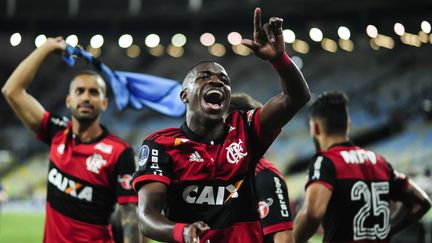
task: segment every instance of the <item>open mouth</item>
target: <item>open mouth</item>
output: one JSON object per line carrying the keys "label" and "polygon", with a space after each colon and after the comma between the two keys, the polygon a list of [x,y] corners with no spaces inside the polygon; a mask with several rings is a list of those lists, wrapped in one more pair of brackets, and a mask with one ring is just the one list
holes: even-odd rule
{"label": "open mouth", "polygon": [[207,91],[204,95],[204,100],[207,106],[212,109],[217,110],[221,109],[223,105],[224,97],[223,93],[219,90],[215,89],[214,89]]}

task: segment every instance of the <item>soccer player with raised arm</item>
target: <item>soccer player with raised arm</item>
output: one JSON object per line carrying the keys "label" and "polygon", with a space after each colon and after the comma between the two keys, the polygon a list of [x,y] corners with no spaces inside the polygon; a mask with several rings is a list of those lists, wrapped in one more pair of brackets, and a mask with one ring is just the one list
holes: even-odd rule
{"label": "soccer player with raised arm", "polygon": [[148,237],[159,241],[178,242],[262,242],[262,233],[256,208],[257,204],[252,191],[252,181],[255,171],[255,164],[262,156],[284,126],[310,98],[309,89],[301,73],[285,52],[285,45],[282,32],[282,18],[273,17],[265,24],[261,24],[261,10],[256,8],[254,18],[254,40],[243,40],[242,43],[252,49],[255,55],[272,63],[281,79],[281,92],[268,101],[263,107],[244,113],[236,111],[224,118],[229,107],[231,96],[231,81],[223,66],[215,62],[208,61],[197,64],[189,71],[184,80],[181,98],[187,108],[185,123],[179,128],[169,128],[154,133],[145,139],[139,153],[139,170],[134,174],[133,185],[139,196],[139,214],[142,232]]}
{"label": "soccer player with raised arm", "polygon": [[65,242],[113,242],[110,225],[108,221],[116,203],[120,204],[120,209],[124,234],[124,242],[138,242],[141,236],[138,227],[138,217],[136,212],[137,196],[129,184],[135,169],[135,163],[133,151],[130,145],[110,133],[105,127],[100,124],[100,114],[107,108],[108,102],[106,95],[106,84],[100,75],[92,71],[85,71],[77,74],[70,83],[69,90],[66,100],[66,105],[73,115],[71,120],[65,117],[60,117],[46,110],[27,90],[37,71],[49,54],[66,49],[66,42],[60,37],[47,39],[46,43],[35,50],[23,61],[18,66],[2,88],[3,95],[22,122],[42,141],[50,146],[48,181],[44,242],[50,243]]}

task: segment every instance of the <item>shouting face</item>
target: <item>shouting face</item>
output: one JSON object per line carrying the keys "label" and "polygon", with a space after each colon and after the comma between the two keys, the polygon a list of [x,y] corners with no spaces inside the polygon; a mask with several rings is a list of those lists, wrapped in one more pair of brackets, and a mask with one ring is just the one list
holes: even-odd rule
{"label": "shouting face", "polygon": [[72,81],[70,85],[69,94],[66,100],[67,107],[71,110],[73,117],[80,122],[92,122],[98,118],[100,113],[107,108],[107,100],[105,94],[106,87],[104,81],[100,77],[93,75],[86,74],[82,74],[75,77]]}
{"label": "shouting face", "polygon": [[194,67],[185,78],[181,95],[182,100],[187,104],[188,112],[190,115],[205,119],[216,120],[222,120],[224,115],[228,111],[231,95],[230,80],[225,70],[221,65],[214,62],[203,62]]}

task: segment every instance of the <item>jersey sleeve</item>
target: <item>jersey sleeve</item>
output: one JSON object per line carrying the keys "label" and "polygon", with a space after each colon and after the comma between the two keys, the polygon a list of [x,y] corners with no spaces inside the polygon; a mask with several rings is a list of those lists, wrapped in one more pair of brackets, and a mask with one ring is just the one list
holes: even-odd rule
{"label": "jersey sleeve", "polygon": [[60,131],[65,129],[69,121],[69,119],[65,117],[62,117],[54,115],[49,112],[46,111],[43,116],[43,118],[41,126],[37,135],[37,139],[44,142],[48,144],[50,144],[52,139],[55,135],[57,133]]}
{"label": "jersey sleeve", "polygon": [[315,182],[320,183],[331,190],[333,190],[334,186],[335,186],[336,174],[335,166],[329,158],[319,154],[317,154],[316,156],[315,154],[313,161],[310,165],[308,171],[308,180],[306,184],[306,188],[310,185]]}
{"label": "jersey sleeve", "polygon": [[117,199],[117,203],[121,204],[130,203],[138,203],[138,198],[136,192],[132,188],[130,184],[131,178],[132,180],[132,175],[136,169],[133,149],[131,147],[127,147],[122,153],[119,157],[117,163],[116,183],[115,188]]}
{"label": "jersey sleeve", "polygon": [[407,188],[408,184],[408,177],[404,174],[394,169],[393,168],[391,164],[387,162],[387,165],[389,169],[390,177],[390,195],[391,199],[397,200],[401,200],[400,195],[403,195],[399,192],[401,192]]}
{"label": "jersey sleeve", "polygon": [[172,161],[170,156],[165,151],[163,146],[154,141],[150,140],[145,140],[142,145],[139,152],[138,159],[138,170],[134,173],[132,181],[132,185],[133,189],[137,192],[145,183],[152,181],[160,182],[168,185],[171,183],[172,169]]}
{"label": "jersey sleeve", "polygon": [[258,109],[251,110],[246,113],[246,122],[247,128],[249,135],[251,135],[252,140],[260,150],[261,151],[258,151],[262,154],[258,154],[258,157],[261,157],[270,146],[279,134],[281,130],[280,128],[276,130],[273,134],[265,133],[262,128],[260,122],[260,116],[261,108],[256,108]]}
{"label": "jersey sleeve", "polygon": [[277,232],[285,230],[292,230],[293,228],[292,216],[289,204],[288,190],[285,181],[276,174],[270,170],[265,169],[256,174],[255,178],[256,188],[256,193],[258,204],[258,213],[259,211],[261,225],[264,235],[268,235]]}

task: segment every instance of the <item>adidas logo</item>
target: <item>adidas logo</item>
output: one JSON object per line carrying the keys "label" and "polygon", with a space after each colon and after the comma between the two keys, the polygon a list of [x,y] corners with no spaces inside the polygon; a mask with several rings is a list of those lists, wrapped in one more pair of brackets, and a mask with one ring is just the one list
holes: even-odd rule
{"label": "adidas logo", "polygon": [[189,160],[191,162],[204,162],[204,161],[200,154],[196,151],[190,155]]}

